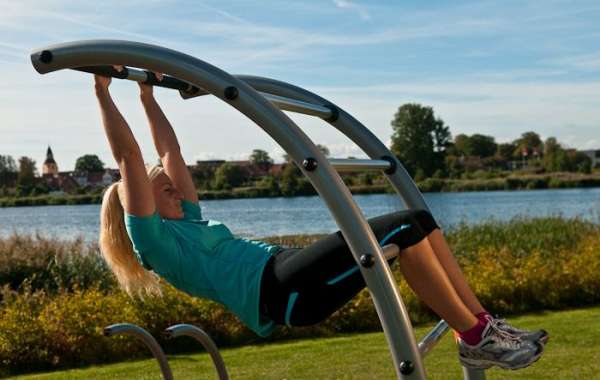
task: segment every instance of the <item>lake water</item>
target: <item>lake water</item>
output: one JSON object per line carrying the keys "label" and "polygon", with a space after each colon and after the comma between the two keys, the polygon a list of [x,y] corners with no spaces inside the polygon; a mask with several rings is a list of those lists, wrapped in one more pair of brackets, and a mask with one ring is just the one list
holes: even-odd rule
{"label": "lake water", "polygon": [[[507,220],[519,216],[533,217],[555,215],[578,217],[600,223],[600,188],[587,189],[541,190],[450,193],[425,193],[426,200],[438,222],[446,229],[462,222],[473,224],[490,219]],[[280,235],[326,233],[336,231],[337,227],[325,205],[318,196],[307,197],[243,199],[202,201],[203,218],[223,221],[234,233],[248,237],[260,237]],[[45,206],[10,208],[0,208],[0,236],[5,236],[15,232],[28,234],[38,234],[66,239],[71,239],[80,236],[89,242],[98,239],[100,205],[80,205],[76,206]],[[355,200],[368,218],[401,209],[402,205],[397,196],[392,194],[355,195]]]}

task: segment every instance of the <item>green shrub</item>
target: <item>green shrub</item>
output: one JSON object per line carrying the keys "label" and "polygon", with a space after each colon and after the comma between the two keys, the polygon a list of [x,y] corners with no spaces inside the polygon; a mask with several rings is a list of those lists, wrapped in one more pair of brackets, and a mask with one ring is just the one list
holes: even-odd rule
{"label": "green shrub", "polygon": [[445,186],[448,181],[447,181],[443,179],[432,178],[428,178],[418,183],[418,185],[419,189],[423,192],[438,192],[443,191]]}
{"label": "green shrub", "polygon": [[85,244],[81,238],[69,241],[61,241],[40,236],[31,236],[14,234],[9,237],[0,239],[0,285],[8,285],[13,289],[17,289],[25,284],[34,290],[43,289],[47,291],[56,291],[61,288],[71,289],[76,286],[85,288],[93,285],[105,289],[113,288],[115,283],[105,263],[101,258],[96,244]]}

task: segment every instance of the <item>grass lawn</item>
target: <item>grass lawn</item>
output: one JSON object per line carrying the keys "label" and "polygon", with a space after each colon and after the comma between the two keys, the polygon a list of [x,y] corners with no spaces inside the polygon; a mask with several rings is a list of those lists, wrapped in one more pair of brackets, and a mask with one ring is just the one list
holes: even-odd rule
{"label": "grass lawn", "polygon": [[[393,379],[395,375],[383,333],[368,333],[330,338],[287,342],[222,350],[222,354],[232,379],[311,379]],[[600,379],[600,307],[533,314],[511,319],[518,326],[530,328],[542,326],[549,331],[551,337],[543,357],[531,367],[517,371],[495,369],[486,371],[489,379]],[[158,365],[153,359],[74,370],[16,377],[20,379],[160,379]],[[426,359],[425,364],[429,377],[435,379],[457,379],[462,376],[451,334],[448,334]],[[210,379],[217,377],[207,354],[169,356],[175,379]],[[427,327],[421,327],[416,330],[419,337],[427,331]]]}

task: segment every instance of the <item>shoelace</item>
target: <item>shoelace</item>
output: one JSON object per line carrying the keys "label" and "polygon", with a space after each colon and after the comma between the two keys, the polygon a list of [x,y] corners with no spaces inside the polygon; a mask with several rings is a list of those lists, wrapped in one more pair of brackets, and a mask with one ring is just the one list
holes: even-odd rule
{"label": "shoelace", "polygon": [[491,331],[488,335],[493,340],[497,343],[499,347],[510,349],[516,349],[520,348],[521,344],[521,340],[517,337],[501,329],[497,320],[488,321]]}
{"label": "shoelace", "polygon": [[[523,333],[526,331],[517,328],[507,323],[506,319],[496,318],[493,317],[489,315],[485,317],[488,322],[494,322],[501,329],[508,333],[505,329],[506,328],[507,328],[517,333]],[[501,327],[504,326],[504,328]]]}

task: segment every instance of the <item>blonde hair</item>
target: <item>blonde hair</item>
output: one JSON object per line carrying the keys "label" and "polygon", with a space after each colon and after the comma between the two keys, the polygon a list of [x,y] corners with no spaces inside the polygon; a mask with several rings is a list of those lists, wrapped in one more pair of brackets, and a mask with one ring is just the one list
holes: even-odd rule
{"label": "blonde hair", "polygon": [[[160,295],[159,277],[155,274],[145,269],[136,258],[132,243],[125,228],[124,211],[121,200],[122,192],[122,182],[118,181],[107,188],[104,194],[101,207],[99,244],[102,255],[110,268],[115,275],[120,286],[131,296],[142,296],[146,293]],[[147,174],[151,181],[164,171],[160,166],[147,167]]]}

